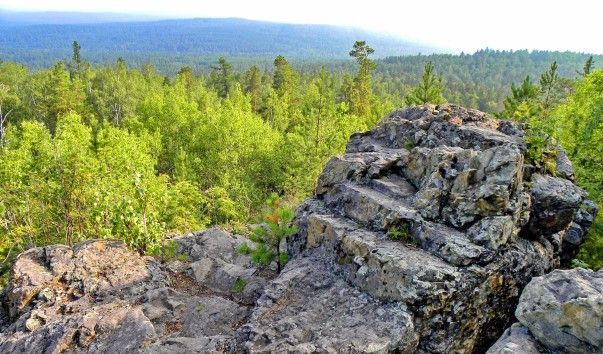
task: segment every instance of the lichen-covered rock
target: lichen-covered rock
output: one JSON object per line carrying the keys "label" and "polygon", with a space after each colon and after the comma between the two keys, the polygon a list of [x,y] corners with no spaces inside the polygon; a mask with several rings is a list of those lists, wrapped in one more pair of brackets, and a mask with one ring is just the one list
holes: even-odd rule
{"label": "lichen-covered rock", "polygon": [[[0,338],[0,352],[78,353],[83,352],[121,353],[144,352],[156,353],[189,352],[235,352],[235,332],[250,314],[250,306],[262,293],[267,280],[254,274],[249,258],[236,251],[236,246],[244,239],[216,229],[211,229],[177,238],[176,242],[189,258],[189,262],[183,263],[177,261],[164,265],[148,257],[142,257],[131,251],[121,242],[96,240],[80,243],[72,248],[65,246],[51,246],[31,249],[19,256],[11,271],[8,287],[3,295],[8,314],[3,323]],[[197,277],[199,263],[210,263],[213,277]],[[229,277],[222,274],[232,274],[250,283],[233,290]]]}
{"label": "lichen-covered rock", "polygon": [[406,353],[412,352],[416,347],[417,338],[413,328],[412,318],[403,308],[393,303],[387,304],[381,303],[365,293],[347,284],[328,264],[324,264],[320,258],[305,257],[292,261],[278,278],[269,285],[261,298],[248,323],[238,331],[245,350],[255,353],[278,352],[313,353],[317,352],[388,353],[398,350]]}
{"label": "lichen-covered rock", "polygon": [[[419,340],[416,352],[484,352],[512,320],[514,308],[522,289],[532,278],[550,271],[574,255],[597,211],[581,189],[573,184],[571,165],[560,156],[558,177],[549,176],[533,167],[528,169],[523,161],[526,149],[521,124],[496,120],[481,112],[452,105],[435,106],[428,105],[399,110],[386,117],[371,131],[352,135],[345,154],[331,159],[318,179],[316,194],[298,209],[299,234],[290,240],[289,249],[292,255],[321,254],[347,282],[378,299],[398,303],[410,311]],[[398,239],[392,240],[387,234],[393,234]]]}
{"label": "lichen-covered rock", "polygon": [[514,323],[511,327],[507,329],[493,346],[489,348],[486,354],[515,354],[519,353],[526,354],[539,354],[544,352],[544,348],[531,334],[527,328],[518,323]]}
{"label": "lichen-covered rock", "polygon": [[191,263],[188,267],[187,271],[196,281],[214,292],[227,296],[233,297],[237,302],[252,306],[262,293],[266,283],[266,278],[256,275],[256,268],[252,266],[248,256],[242,254],[237,249],[242,243],[246,242],[244,237],[231,234],[217,228],[213,228],[201,232],[197,232],[188,236],[176,238],[180,251],[187,256]]}
{"label": "lichen-covered rock", "polygon": [[603,270],[596,272],[579,268],[571,270],[556,270],[544,276],[534,278],[525,288],[520,298],[516,312],[516,316],[519,320],[534,336],[541,343],[552,351],[570,353],[599,353],[603,351]]}

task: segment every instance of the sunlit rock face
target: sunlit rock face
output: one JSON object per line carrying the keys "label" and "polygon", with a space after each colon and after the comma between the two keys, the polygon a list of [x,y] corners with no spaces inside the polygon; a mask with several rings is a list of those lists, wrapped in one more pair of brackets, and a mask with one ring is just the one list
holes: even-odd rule
{"label": "sunlit rock face", "polygon": [[[298,210],[298,221],[302,230],[290,244],[290,252],[301,257],[320,254],[323,261],[334,266],[336,273],[350,284],[381,301],[399,303],[413,318],[414,330],[419,338],[416,350],[424,352],[484,352],[511,322],[520,292],[533,276],[542,275],[559,266],[561,261],[571,258],[584,238],[582,233],[591,225],[596,209],[584,192],[572,182],[571,162],[563,160],[563,172],[554,177],[526,165],[522,125],[513,122],[497,120],[481,112],[452,105],[428,106],[398,110],[386,117],[371,131],[352,135],[344,155],[333,157],[328,163],[318,181],[315,196],[306,201]],[[393,230],[403,234],[395,240],[389,237]]]}
{"label": "sunlit rock face", "polygon": [[[544,292],[526,289],[516,313],[520,293],[533,277],[546,274],[570,259],[577,251],[598,210],[572,181],[574,174],[568,159],[559,160],[555,177],[526,164],[522,125],[495,119],[481,112],[452,105],[428,105],[394,111],[369,132],[352,135],[345,154],[331,158],[317,182],[316,193],[298,208],[296,222],[300,231],[288,240],[289,262],[279,276],[270,271],[257,272],[249,258],[236,250],[246,239],[214,228],[176,238],[179,252],[187,255],[186,261],[161,262],[130,252],[121,242],[89,241],[74,247],[51,246],[29,250],[17,259],[3,297],[4,311],[1,315],[0,352],[146,352],[157,353],[200,352],[262,352],[485,353],[517,316],[521,322],[505,332],[499,348],[518,347],[538,353],[547,342],[531,329],[545,316],[523,305],[527,293],[548,299]],[[573,328],[591,339],[598,335],[576,324]]]}
{"label": "sunlit rock face", "polygon": [[506,353],[523,350],[530,353],[603,353],[603,270],[595,271],[578,268],[570,270],[556,270],[543,276],[533,278],[523,291],[515,315],[520,322],[513,324],[489,350],[488,354]]}

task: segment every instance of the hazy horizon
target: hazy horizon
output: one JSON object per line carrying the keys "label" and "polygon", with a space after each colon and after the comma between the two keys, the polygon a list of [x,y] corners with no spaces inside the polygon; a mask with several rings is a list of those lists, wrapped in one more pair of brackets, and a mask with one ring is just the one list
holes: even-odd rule
{"label": "hazy horizon", "polygon": [[284,5],[276,0],[249,2],[230,0],[205,5],[197,1],[177,0],[167,2],[134,0],[125,2],[114,0],[79,2],[67,0],[58,0],[51,3],[35,0],[24,3],[13,0],[0,0],[0,10],[10,11],[103,13],[147,17],[151,20],[163,19],[212,18],[233,18],[299,24],[319,24],[356,27],[399,37],[454,52],[472,52],[485,48],[504,50],[554,50],[583,52],[603,54],[603,42],[598,40],[598,5],[581,0],[573,1],[571,7],[558,5],[543,1],[528,2],[515,0],[486,4],[482,2],[468,0],[448,2],[434,0],[393,5],[383,0],[376,0],[369,3],[356,1],[322,1],[312,0]]}

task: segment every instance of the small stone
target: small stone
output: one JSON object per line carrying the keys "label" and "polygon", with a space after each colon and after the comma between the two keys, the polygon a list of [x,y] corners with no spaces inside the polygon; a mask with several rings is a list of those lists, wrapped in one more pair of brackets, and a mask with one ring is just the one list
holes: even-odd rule
{"label": "small stone", "polygon": [[43,321],[39,318],[35,316],[33,316],[26,320],[25,325],[26,329],[32,332],[38,329],[43,325]]}

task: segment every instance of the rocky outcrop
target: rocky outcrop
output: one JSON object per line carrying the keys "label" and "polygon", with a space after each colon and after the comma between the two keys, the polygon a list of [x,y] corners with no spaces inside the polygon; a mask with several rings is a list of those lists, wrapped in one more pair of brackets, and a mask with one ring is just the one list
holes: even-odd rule
{"label": "rocky outcrop", "polygon": [[[33,249],[19,256],[4,297],[0,351],[99,352],[341,352],[466,353],[486,351],[510,324],[522,289],[534,277],[552,271],[576,252],[597,211],[584,192],[572,183],[571,163],[562,159],[558,176],[550,176],[525,164],[522,127],[516,123],[496,120],[481,112],[447,104],[398,110],[382,120],[372,131],[352,135],[345,154],[331,158],[318,180],[315,194],[298,208],[296,222],[301,230],[287,241],[291,260],[277,278],[269,271],[259,272],[251,266],[249,258],[236,251],[244,238],[213,229],[175,239],[188,260],[163,263],[130,252],[119,242],[93,241],[73,247],[55,246]],[[538,352],[544,343],[533,339],[530,324],[514,325],[497,345],[505,350],[518,346]],[[536,309],[529,309],[524,318],[538,317]]]}
{"label": "rocky outcrop", "polygon": [[506,353],[505,349],[520,348],[531,353],[547,353],[552,352],[575,353],[603,353],[603,270],[595,272],[578,268],[571,270],[556,270],[544,276],[533,278],[524,290],[520,298],[515,314],[520,322],[515,324],[489,349],[488,353]]}
{"label": "rocky outcrop", "polygon": [[[345,154],[331,159],[319,179],[315,196],[304,203],[297,212],[301,231],[290,243],[290,253],[300,257],[321,255],[321,262],[332,265],[335,273],[357,288],[384,302],[401,304],[413,319],[414,330],[419,339],[416,350],[422,352],[485,352],[510,322],[521,290],[535,276],[545,274],[573,256],[583,239],[583,231],[589,227],[597,210],[583,191],[572,183],[571,163],[563,163],[564,172],[555,177],[526,165],[522,127],[516,123],[496,120],[483,113],[451,105],[416,107],[397,111],[382,120],[373,130],[352,136]],[[399,236],[396,241],[387,236],[393,231]]]}
{"label": "rocky outcrop", "polygon": [[248,257],[238,254],[236,247],[245,239],[215,229],[176,238],[181,253],[187,256],[187,262],[174,261],[163,265],[149,257],[142,257],[128,250],[122,242],[97,240],[84,242],[72,248],[65,246],[51,246],[29,250],[19,256],[11,271],[9,284],[4,294],[5,312],[2,317],[2,333],[0,337],[0,353],[37,352],[41,353],[84,352],[127,353],[144,351],[154,353],[234,351],[236,346],[235,331],[250,316],[251,306],[260,295],[268,279],[256,275]]}

